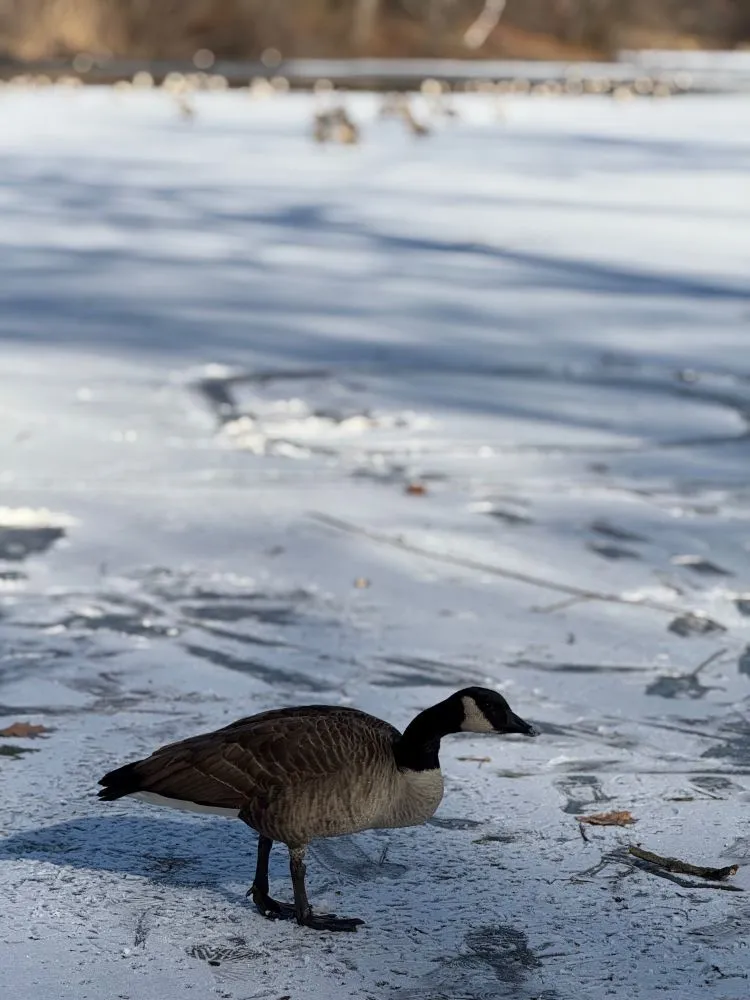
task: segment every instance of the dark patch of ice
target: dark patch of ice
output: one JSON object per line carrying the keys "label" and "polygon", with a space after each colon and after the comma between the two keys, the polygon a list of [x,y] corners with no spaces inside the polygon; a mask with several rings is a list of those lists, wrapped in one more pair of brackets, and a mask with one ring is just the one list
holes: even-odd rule
{"label": "dark patch of ice", "polygon": [[682,637],[688,637],[694,635],[705,635],[720,631],[726,631],[725,627],[719,623],[708,617],[691,613],[678,616],[671,621],[668,627],[669,631]]}
{"label": "dark patch of ice", "polygon": [[330,690],[334,685],[324,680],[318,680],[300,672],[287,670],[242,657],[238,657],[217,649],[200,646],[190,643],[183,643],[182,647],[191,655],[227,669],[255,677],[272,686],[289,686],[308,691],[320,692]]}
{"label": "dark patch of ice", "polygon": [[9,757],[14,758],[22,756],[29,753],[38,752],[38,748],[24,747],[11,744],[6,744],[0,743],[0,757]]}
{"label": "dark patch of ice", "polygon": [[273,648],[288,648],[290,644],[280,640],[270,639],[246,632],[227,629],[212,625],[205,622],[189,621],[191,626],[218,638],[228,639],[241,644]]}
{"label": "dark patch of ice", "polygon": [[274,625],[288,625],[293,623],[298,617],[295,607],[287,604],[266,604],[256,598],[251,601],[232,603],[220,601],[195,605],[182,605],[182,612],[193,619],[223,622],[236,622],[250,619]]}
{"label": "dark patch of ice", "polygon": [[717,794],[724,793],[733,794],[743,790],[741,786],[729,779],[720,775],[715,775],[706,774],[702,775],[697,775],[691,778],[691,783],[697,787],[710,793]]}
{"label": "dark patch of ice", "polygon": [[206,403],[210,406],[219,422],[224,422],[235,418],[239,415],[231,389],[233,377],[206,377],[195,384],[194,388],[204,399]]}
{"label": "dark patch of ice", "polygon": [[672,558],[671,561],[674,565],[684,567],[702,575],[715,576],[734,576],[732,572],[703,557],[692,555],[680,555]]}
{"label": "dark patch of ice", "polygon": [[603,536],[617,541],[630,542],[648,542],[646,537],[637,533],[614,525],[602,519],[597,519],[591,523],[590,527],[592,531]]}
{"label": "dark patch of ice", "polygon": [[176,627],[152,621],[139,615],[125,612],[109,612],[102,609],[97,609],[96,613],[78,614],[71,614],[54,623],[72,631],[95,632],[101,630],[106,630],[126,635],[156,637],[176,636],[180,632]]}
{"label": "dark patch of ice", "polygon": [[486,512],[487,516],[500,520],[507,524],[515,526],[534,524],[534,520],[528,515],[513,511],[506,508],[495,507]]}
{"label": "dark patch of ice", "polygon": [[514,834],[486,834],[474,840],[473,843],[478,844],[497,843],[508,844],[517,842],[520,838]]}
{"label": "dark patch of ice", "polygon": [[639,554],[633,550],[620,546],[596,542],[591,542],[586,546],[589,550],[602,557],[612,561],[625,560],[638,560],[641,558]]}
{"label": "dark patch of ice", "polygon": [[403,484],[406,480],[411,478],[406,467],[398,464],[392,464],[381,467],[369,466],[360,466],[354,469],[351,474],[352,478],[359,479],[364,479],[387,485],[398,485]]}
{"label": "dark patch of ice", "polygon": [[25,560],[28,556],[45,552],[56,542],[65,537],[66,533],[64,528],[51,526],[29,527],[6,527],[0,527],[0,559],[13,562]]}
{"label": "dark patch of ice", "polygon": [[650,672],[651,667],[644,665],[612,664],[593,664],[566,662],[558,663],[527,660],[521,659],[508,664],[508,666],[539,670],[541,671],[580,674],[599,674],[618,673],[627,674],[643,672]]}
{"label": "dark patch of ice", "polygon": [[722,758],[727,759],[733,764],[747,767],[750,763],[750,721],[745,715],[729,720],[721,720],[716,734],[724,741],[712,746],[701,754],[701,758]]}
{"label": "dark patch of ice", "polygon": [[704,685],[694,673],[672,676],[664,675],[651,682],[644,691],[648,695],[666,698],[679,698],[684,697],[694,699],[701,699],[709,692],[716,689],[715,687]]}
{"label": "dark patch of ice", "polygon": [[470,684],[483,683],[487,680],[481,672],[456,664],[451,664],[425,657],[411,656],[384,656],[381,661],[397,668],[374,676],[370,681],[373,685],[383,687],[432,686],[459,688]]}

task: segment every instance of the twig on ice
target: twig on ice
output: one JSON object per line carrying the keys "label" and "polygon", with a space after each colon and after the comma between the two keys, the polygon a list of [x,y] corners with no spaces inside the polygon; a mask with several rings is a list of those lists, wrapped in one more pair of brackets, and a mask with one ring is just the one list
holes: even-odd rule
{"label": "twig on ice", "polygon": [[689,676],[696,677],[701,670],[708,666],[727,652],[727,649],[719,649],[703,661],[691,672]]}
{"label": "twig on ice", "polygon": [[[647,851],[631,847],[626,850],[622,849],[603,854],[598,863],[572,876],[571,881],[576,882],[586,881],[601,872],[610,865],[619,865],[622,870],[612,878],[616,883],[640,870],[674,883],[682,888],[697,889],[714,889],[735,892],[745,891],[740,887],[721,881],[691,881],[661,866],[661,861],[681,865],[685,864],[674,859],[666,859]],[[732,875],[737,866],[730,866],[726,869],[701,869],[705,871],[726,871]],[[697,871],[699,866],[689,866]],[[658,859],[658,863],[650,860],[650,858]],[[677,867],[677,871],[684,870]]]}
{"label": "twig on ice", "polygon": [[631,845],[628,849],[629,854],[649,864],[667,871],[690,875],[716,881],[721,881],[735,874],[739,866],[735,864],[721,868],[716,868],[696,865],[673,858],[663,857],[636,845]]}
{"label": "twig on ice", "polygon": [[554,602],[548,605],[540,605],[532,607],[531,610],[537,613],[551,613],[557,611],[564,610],[579,603],[584,603],[592,598],[589,597],[574,596],[576,597],[568,597],[562,600]]}

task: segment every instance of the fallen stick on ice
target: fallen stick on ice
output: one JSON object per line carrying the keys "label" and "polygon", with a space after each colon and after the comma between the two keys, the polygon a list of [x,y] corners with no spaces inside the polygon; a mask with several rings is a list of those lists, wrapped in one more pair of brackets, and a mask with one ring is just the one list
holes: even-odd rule
{"label": "fallen stick on ice", "polygon": [[[574,875],[571,880],[576,882],[589,880],[611,865],[620,865],[625,869],[614,876],[613,880],[616,884],[639,870],[671,882],[683,888],[723,890],[733,892],[744,892],[743,888],[722,880],[692,881],[684,877],[686,864],[676,859],[664,858],[636,846],[628,848],[622,847],[602,855],[599,862],[587,869]],[[701,871],[734,873],[738,866],[730,866],[725,869],[700,868],[696,866],[687,866],[690,874]],[[680,874],[663,865],[676,865]],[[579,826],[583,836],[583,826]]]}
{"label": "fallen stick on ice", "polygon": [[629,854],[649,864],[670,872],[695,876],[714,881],[721,881],[735,874],[738,870],[738,865],[732,865],[721,868],[694,865],[675,858],[663,857],[636,845],[631,845],[628,849]]}

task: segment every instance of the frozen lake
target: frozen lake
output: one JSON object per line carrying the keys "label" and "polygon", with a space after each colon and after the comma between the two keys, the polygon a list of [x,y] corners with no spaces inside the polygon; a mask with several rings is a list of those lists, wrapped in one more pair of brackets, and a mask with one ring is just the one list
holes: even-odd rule
{"label": "frozen lake", "polygon": [[[314,97],[200,93],[188,120],[166,93],[2,88],[0,151],[0,729],[21,720],[48,728],[42,738],[0,738],[1,842],[0,968],[17,1000],[396,998],[400,1000],[600,1000],[604,997],[746,1000],[750,989],[747,894],[676,884],[623,862],[628,843],[709,866],[749,862],[750,722],[750,101],[746,96],[641,100],[456,97],[453,118],[413,105],[434,133],[418,140],[366,93],[347,100],[363,139],[352,148],[311,142]],[[447,796],[430,826],[321,843],[310,850],[309,883],[312,904],[367,920],[357,935],[332,936],[263,921],[246,898],[256,845],[243,824],[166,812],[135,802],[97,803],[96,780],[109,768],[172,741],[272,706],[310,702],[356,705],[399,725],[452,690],[473,683],[495,686],[543,733],[537,741],[454,736],[442,744]],[[576,815],[629,809],[638,825],[580,830]],[[271,878],[277,897],[290,897],[285,851],[275,848]],[[731,882],[750,890],[747,866]]]}

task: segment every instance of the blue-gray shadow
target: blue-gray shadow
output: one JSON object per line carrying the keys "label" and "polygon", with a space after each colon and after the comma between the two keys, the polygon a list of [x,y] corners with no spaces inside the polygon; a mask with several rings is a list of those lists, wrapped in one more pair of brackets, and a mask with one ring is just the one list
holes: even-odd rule
{"label": "blue-gray shadow", "polygon": [[[224,897],[234,904],[245,905],[244,891],[232,889],[225,883],[246,880],[248,888],[254,873],[256,842],[255,834],[243,824],[212,817],[184,819],[142,817],[120,814],[84,817],[14,834],[0,841],[0,861],[21,859],[34,860],[67,868],[139,876],[155,883],[187,888],[201,886]],[[277,849],[272,855],[272,876],[288,874],[285,850]]]}

